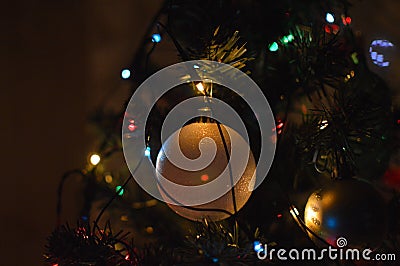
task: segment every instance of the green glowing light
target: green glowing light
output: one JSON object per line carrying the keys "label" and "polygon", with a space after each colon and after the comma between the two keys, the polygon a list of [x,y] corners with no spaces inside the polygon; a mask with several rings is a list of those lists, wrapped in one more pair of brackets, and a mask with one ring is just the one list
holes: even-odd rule
{"label": "green glowing light", "polygon": [[291,34],[288,35],[283,37],[282,36],[281,42],[285,43],[286,44],[293,41],[294,40],[294,36]]}
{"label": "green glowing light", "polygon": [[358,58],[358,54],[355,52],[351,54],[351,57],[354,63],[354,64],[358,64],[359,62]]}
{"label": "green glowing light", "polygon": [[278,50],[279,48],[278,44],[275,42],[273,42],[273,43],[269,45],[269,50],[272,52],[274,52]]}
{"label": "green glowing light", "polygon": [[116,186],[116,191],[120,197],[121,196],[122,196],[124,192],[124,188],[123,190],[122,186]]}

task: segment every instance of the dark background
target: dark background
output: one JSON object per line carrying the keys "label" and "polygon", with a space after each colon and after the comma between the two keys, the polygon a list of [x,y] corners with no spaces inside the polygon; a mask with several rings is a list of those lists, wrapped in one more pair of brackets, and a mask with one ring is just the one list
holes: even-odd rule
{"label": "dark background", "polygon": [[[1,146],[1,200],[0,265],[42,265],[42,256],[46,237],[55,226],[56,189],[61,175],[68,169],[82,168],[86,163],[88,153],[95,147],[96,135],[88,125],[87,118],[90,112],[103,103],[103,98],[111,94],[115,100],[113,104],[118,105],[126,95],[119,75],[121,69],[130,63],[150,21],[161,4],[160,0],[145,1],[133,0],[108,1],[104,0],[43,1],[23,1],[2,3],[0,21],[0,40]],[[399,18],[400,3],[395,0],[378,1],[355,1],[356,7],[351,12],[355,29],[362,32],[366,52],[372,39],[386,39],[400,45]],[[82,192],[78,178],[73,178],[66,183],[64,202],[63,221],[75,222],[79,205],[82,200]],[[391,50],[391,66],[385,70],[370,66],[385,78],[393,89],[395,102],[399,105],[400,59],[398,49]],[[176,53],[167,46],[158,55]]]}

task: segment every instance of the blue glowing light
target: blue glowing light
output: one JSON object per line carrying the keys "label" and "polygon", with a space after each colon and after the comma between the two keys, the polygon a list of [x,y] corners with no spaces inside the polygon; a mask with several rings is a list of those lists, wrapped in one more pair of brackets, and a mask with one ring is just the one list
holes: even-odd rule
{"label": "blue glowing light", "polygon": [[123,69],[121,72],[121,76],[123,79],[127,79],[130,78],[131,74],[131,71],[128,69]]}
{"label": "blue glowing light", "polygon": [[150,152],[150,147],[146,147],[146,149],[144,153],[144,154],[146,157],[150,157],[151,153]]}
{"label": "blue glowing light", "polygon": [[152,35],[152,42],[159,43],[161,40],[162,39],[160,34],[156,33]]}
{"label": "blue glowing light", "polygon": [[217,263],[218,262],[218,258],[214,258],[212,259],[213,263]]}
{"label": "blue glowing light", "polygon": [[334,218],[331,217],[327,219],[327,226],[330,228],[336,228],[337,224],[337,220]]}
{"label": "blue glowing light", "polygon": [[199,66],[195,64],[196,65],[193,65],[194,70],[195,69],[199,69],[200,67]]}
{"label": "blue glowing light", "polygon": [[326,21],[329,23],[333,23],[335,20],[334,16],[332,15],[334,14],[328,13],[326,15]]}
{"label": "blue glowing light", "polygon": [[259,242],[261,241],[254,241],[253,243],[253,247],[255,252],[263,252],[264,250],[264,249],[261,243]]}
{"label": "blue glowing light", "polygon": [[[390,62],[385,60],[385,58],[382,50],[385,48],[392,47],[395,45],[389,41],[385,40],[375,40],[373,41],[372,41],[370,46],[369,51],[372,62],[376,65],[380,67],[388,67],[390,64]],[[382,53],[377,53],[379,52],[374,50],[376,49],[380,49]]]}

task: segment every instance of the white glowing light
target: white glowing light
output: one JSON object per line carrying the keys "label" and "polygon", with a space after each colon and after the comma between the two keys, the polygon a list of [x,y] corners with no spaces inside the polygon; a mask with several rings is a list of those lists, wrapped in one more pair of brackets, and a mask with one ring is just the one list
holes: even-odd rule
{"label": "white glowing light", "polygon": [[151,153],[150,152],[150,147],[147,147],[144,153],[144,154],[146,157],[150,157]]}
{"label": "white glowing light", "polygon": [[335,20],[334,16],[332,15],[334,14],[328,13],[326,15],[326,21],[329,23],[333,23]]}
{"label": "white glowing light", "polygon": [[204,92],[204,87],[202,83],[200,82],[196,84],[196,88],[201,92]]}
{"label": "white glowing light", "polygon": [[131,75],[131,71],[128,69],[123,69],[121,72],[121,77],[124,79],[128,79]]}
{"label": "white glowing light", "polygon": [[90,163],[95,166],[96,165],[100,162],[101,158],[98,154],[92,154],[90,157]]}
{"label": "white glowing light", "polygon": [[253,243],[253,247],[255,252],[260,252],[258,251],[263,252],[264,250],[264,249],[261,243],[259,242],[261,241],[254,241]]}

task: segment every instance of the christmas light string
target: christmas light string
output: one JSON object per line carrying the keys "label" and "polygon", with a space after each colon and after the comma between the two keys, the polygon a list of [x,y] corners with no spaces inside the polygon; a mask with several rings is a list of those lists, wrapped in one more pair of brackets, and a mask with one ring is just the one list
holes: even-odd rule
{"label": "christmas light string", "polygon": [[189,57],[178,41],[171,32],[162,22],[158,21],[157,24],[158,25],[162,27],[165,31],[172,41],[174,45],[177,50],[183,61],[187,61],[191,59]]}
{"label": "christmas light string", "polygon": [[[228,164],[231,183],[232,187],[231,191],[233,203],[234,213],[228,211],[223,209],[211,208],[199,208],[188,206],[183,205],[171,197],[165,190],[162,186],[160,186],[163,190],[176,204],[181,205],[185,208],[196,211],[204,212],[209,211],[217,212],[221,212],[235,217],[237,212],[236,196],[234,191],[232,171],[230,164],[230,159],[229,152],[225,138],[222,132],[220,123],[216,120],[216,124],[224,146],[224,150],[227,157]],[[92,229],[99,228],[98,223],[101,217],[105,211],[111,204],[121,193],[132,178],[134,174],[131,174],[116,191],[110,199],[103,208],[102,208],[94,222],[95,226]],[[61,179],[58,191],[58,195],[57,214],[58,220],[57,224],[59,225],[61,212],[62,201],[61,197],[62,193],[63,185],[67,177],[71,176],[72,174],[77,173],[81,174],[83,177],[87,177],[87,172],[80,170],[74,170],[66,173]],[[184,51],[177,40],[171,34],[167,27],[160,22],[156,25],[160,25],[166,32],[170,37],[177,49],[183,59],[188,59],[189,58]],[[100,161],[100,158],[105,159],[110,156],[115,152],[121,151],[118,147],[115,147],[106,153],[101,152],[106,148],[110,135],[107,135],[104,140],[100,146],[99,150],[102,155],[98,160]],[[154,52],[157,42],[153,42],[152,47],[146,55],[145,66],[147,70],[150,57],[153,52]],[[135,169],[133,173],[137,170],[141,163],[144,158],[143,156]],[[98,162],[91,164],[93,165],[92,172],[95,169]],[[155,17],[158,19],[158,16]]]}
{"label": "christmas light string", "polygon": [[[57,193],[57,206],[56,210],[57,220],[57,226],[59,226],[61,221],[62,203],[62,194],[65,182],[68,178],[74,174],[78,174],[83,177],[87,177],[87,170],[76,169],[71,171],[66,172],[61,178],[58,188]],[[149,40],[148,36],[152,30],[154,26],[164,10],[168,2],[169,1],[165,0],[164,3],[154,17],[152,23],[150,23],[148,28],[143,39],[141,47],[145,47]],[[102,209],[95,222],[96,226],[101,216],[110,204],[114,201],[116,197],[125,187],[128,183],[131,178],[132,180],[132,175],[130,175],[119,189],[114,194],[110,201],[106,204],[106,208]],[[152,41],[152,48],[146,54],[145,66],[144,66],[146,74],[147,72],[150,55],[154,52],[156,46],[159,41]],[[102,143],[99,148],[100,154],[105,150],[108,142],[113,132],[111,132],[106,135]],[[114,147],[109,151],[101,156],[105,159],[110,156],[115,152],[119,152],[121,151],[119,147]],[[105,102],[109,97],[111,93],[116,92],[113,88],[105,95],[100,106],[104,106]],[[139,50],[133,61],[133,66],[137,60],[140,56],[140,52]],[[124,117],[125,109],[117,116],[120,117]],[[94,166],[98,165],[97,164],[91,164]],[[138,165],[139,167],[141,160]]]}
{"label": "christmas light string", "polygon": [[[278,182],[280,188],[281,188],[285,196],[287,203],[289,207],[289,212],[291,216],[295,222],[302,230],[306,234],[304,234],[310,242],[316,247],[317,247],[316,243],[312,240],[308,233],[309,232],[319,240],[325,244],[329,246],[330,244],[313,232],[305,223],[302,219],[297,209],[290,198],[290,197],[284,189],[279,179]],[[286,123],[291,105],[291,98],[289,97],[285,107],[284,117],[283,121],[282,132],[284,132],[284,129],[289,125]],[[320,173],[324,173],[327,169],[326,170],[327,159],[325,162],[325,167],[322,169],[318,168],[317,163],[317,159],[319,152],[317,148],[313,157],[313,162],[315,169]],[[278,134],[278,146],[284,135],[285,134]],[[296,27],[296,35],[301,36],[300,28]],[[306,90],[306,93],[310,101],[312,102],[310,92]],[[322,91],[326,97],[326,93],[324,89],[323,85],[321,85]],[[302,38],[296,38],[299,40]],[[281,96],[281,100],[283,100],[282,98]]]}
{"label": "christmas light string", "polygon": [[85,175],[82,170],[78,169],[76,169],[67,172],[63,174],[59,183],[57,191],[57,196],[56,215],[57,219],[56,220],[56,225],[57,227],[61,225],[62,201],[62,198],[63,190],[65,182],[67,179],[75,174],[77,174],[83,177],[85,177]]}
{"label": "christmas light string", "polygon": [[[177,204],[185,208],[196,211],[205,212],[207,211],[220,212],[236,217],[237,211],[236,197],[234,189],[233,182],[232,170],[230,164],[230,157],[229,152],[225,138],[222,132],[221,124],[216,120],[216,124],[224,146],[224,150],[227,157],[229,171],[232,188],[231,190],[234,212],[232,213],[228,211],[223,209],[211,208],[198,208],[190,206],[186,206],[181,204],[170,196],[165,190],[162,186],[160,186],[164,192]],[[94,222],[95,227],[94,225],[93,229],[98,228],[98,223],[100,219],[105,211],[111,204],[121,193],[132,178],[134,174],[140,165],[145,156],[143,156],[139,162],[137,166],[133,172],[116,191],[110,199],[103,208],[102,208]],[[184,51],[175,38],[171,36],[169,31],[163,24],[159,22],[158,25],[161,25],[173,41],[176,46],[177,50],[182,53],[182,58],[188,58]],[[59,192],[60,190],[59,202],[57,210],[57,215],[59,216],[61,212],[61,195],[65,177],[63,177],[60,185]],[[146,62],[145,67],[146,69],[151,55],[157,43],[158,42],[154,42],[152,47],[146,55]],[[118,148],[114,148],[102,156],[104,159],[111,155],[115,152],[120,150]],[[100,150],[104,150],[107,144],[109,136],[106,137],[101,145]],[[81,170],[74,170],[76,171],[66,173],[66,176],[69,176],[73,173],[79,173],[86,176]],[[97,166],[97,162],[92,165]],[[100,156],[99,159],[100,162]]]}
{"label": "christmas light string", "polygon": [[160,188],[166,196],[170,199],[177,205],[190,210],[202,212],[210,211],[211,212],[219,212],[224,213],[230,216],[233,216],[233,213],[223,209],[213,208],[199,208],[191,206],[188,206],[183,204],[170,195],[165,189],[159,181],[160,180],[156,179],[158,184]]}
{"label": "christmas light string", "polygon": [[223,143],[225,153],[227,160],[227,166],[229,171],[231,186],[231,191],[233,206],[234,210],[234,214],[236,217],[237,213],[237,208],[236,197],[234,188],[234,184],[232,170],[230,159],[230,156],[226,141],[222,131],[221,125],[219,121],[216,121],[217,127]]}
{"label": "christmas light string", "polygon": [[[329,172],[333,173],[333,177],[348,177],[342,174],[346,171],[346,166],[342,167],[342,165],[347,163],[346,159],[352,151],[351,146],[347,137],[344,133],[342,134],[343,125],[337,121],[336,115],[339,113],[347,113],[342,110],[331,110],[325,109],[318,111],[325,112],[323,116],[328,118],[325,124],[322,119],[317,125],[317,130],[311,135],[307,135],[313,137],[310,147],[313,147],[312,163],[317,172]],[[62,177],[58,188],[57,215],[57,219],[59,224],[62,206],[61,202],[62,196],[62,192],[65,181],[74,174],[78,174],[84,177],[93,178],[89,175],[95,174],[96,165],[88,170],[73,170],[68,172]],[[310,234],[325,244],[330,245],[326,241],[314,233],[311,229],[307,227],[291,200],[289,198],[288,202],[289,206],[289,210],[294,220],[310,239]],[[337,89],[338,85],[337,81],[333,78],[330,80],[317,79],[319,88],[316,91],[321,100],[321,91],[328,101],[332,99],[326,95],[324,84]],[[107,209],[129,182],[133,175],[130,175],[126,180],[122,186],[117,189],[113,196],[99,214],[95,222],[95,226],[99,231],[98,223],[103,213]],[[161,23],[157,23],[158,32],[160,32],[159,26],[170,36],[180,54],[183,60],[190,58],[176,40],[169,34],[169,30]],[[282,132],[288,130],[289,124],[287,120],[292,98],[288,97],[284,119],[282,120]],[[320,134],[325,132],[324,131],[327,126],[329,130],[333,129],[340,134],[335,138],[327,139],[319,139]],[[148,66],[151,55],[155,49],[157,41],[153,41],[152,47],[146,55],[145,60],[144,73],[147,74]],[[372,129],[368,128],[359,130],[358,134],[363,135],[369,135],[373,137],[381,138],[381,136]],[[224,150],[228,159],[228,168],[229,166],[229,153],[220,124],[216,121],[224,146]],[[234,205],[234,214],[225,210],[215,209],[200,209],[194,208],[191,210],[202,211],[212,211],[223,212],[231,216],[235,216],[237,210]],[[314,88],[313,86],[304,86],[303,89],[311,102],[311,95]],[[105,144],[110,136],[108,136],[99,149],[99,153],[104,160],[107,157],[103,151],[106,147]],[[295,40],[292,45],[299,47],[299,40],[302,40],[295,35]],[[320,167],[320,154],[326,154],[326,158],[322,163],[322,167]],[[326,145],[329,141],[334,150],[325,151]],[[342,148],[335,140],[339,139],[345,144]],[[231,188],[232,198],[235,199],[234,188]],[[278,134],[278,141],[281,140],[284,134]],[[282,39],[280,43],[283,47],[287,43]],[[115,146],[112,153],[120,149]],[[354,76],[352,74],[348,79],[345,77],[346,82]],[[313,114],[314,118],[322,115]],[[333,97],[333,101],[336,103],[337,99]],[[191,206],[184,206],[190,210]],[[160,188],[167,194],[161,185]],[[334,40],[339,34],[333,36]],[[305,44],[304,49],[307,49],[307,44]],[[331,104],[327,105],[331,107],[335,105]],[[155,21],[150,29],[154,27]],[[147,45],[148,38],[145,37]],[[355,52],[351,53],[353,58]],[[354,64],[358,63],[353,59]],[[124,117],[122,112],[120,117]],[[138,60],[137,56],[134,61]],[[341,149],[346,146],[345,150]],[[159,14],[156,18],[157,22]],[[323,144],[318,146],[317,144]],[[235,204],[235,200],[232,202]],[[141,160],[145,157],[144,155]],[[317,142],[322,141],[322,143]]]}
{"label": "christmas light string", "polygon": [[[336,163],[336,167],[335,168],[337,172],[337,174],[335,175],[341,176],[341,167],[340,163],[343,161],[340,156],[339,158],[339,153],[342,154],[341,150],[338,151],[335,147],[334,151],[334,158]],[[184,51],[177,41],[174,37],[170,35],[170,33],[166,27],[163,24],[159,23],[166,31],[169,34],[177,49],[181,55],[183,59],[188,58]],[[314,155],[313,161],[315,168],[318,172],[324,172],[327,170],[326,166],[328,161],[326,158],[325,163],[325,167],[322,169],[318,168],[317,163],[317,158],[319,153],[317,149]],[[320,87],[321,87],[325,97],[327,96],[323,85],[323,81],[320,81]],[[289,101],[286,106],[285,117],[285,121],[287,116],[290,104],[289,105]],[[219,126],[218,129],[222,138],[224,137],[223,136],[220,126],[217,121],[216,121]],[[305,223],[297,216],[300,222],[299,223],[303,225],[301,226],[306,226]],[[227,148],[226,143],[223,139],[225,152],[227,152]],[[311,101],[311,97],[309,92],[307,90],[307,93],[306,93]],[[306,231],[310,231],[311,230],[307,227],[306,227]],[[233,194],[233,198],[235,198],[234,193],[232,190]],[[283,128],[287,125],[284,122],[284,126]],[[196,210],[196,208],[192,208],[190,209]],[[322,239],[318,237],[321,241],[324,240]],[[319,97],[322,98],[321,94]],[[230,154],[228,153],[227,157]],[[332,44],[333,40],[331,40]],[[219,210],[215,210],[213,211],[217,211]],[[325,111],[327,112],[326,108]],[[331,172],[334,173],[335,171]],[[329,97],[328,100],[330,100]],[[164,192],[166,192],[165,189]],[[326,240],[325,243],[327,243]],[[347,143],[347,138],[346,141]]]}
{"label": "christmas light string", "polygon": [[325,240],[319,236],[309,228],[301,217],[297,209],[294,205],[291,205],[289,209],[291,215],[299,226],[301,227],[306,234],[306,235],[312,243],[316,246],[315,242],[309,237],[308,233],[312,234],[313,236],[323,243],[329,246],[333,246],[330,244]]}
{"label": "christmas light string", "polygon": [[134,170],[132,174],[130,175],[129,176],[116,192],[113,195],[104,207],[102,208],[94,222],[95,226],[98,227],[98,223],[101,217],[105,211],[111,204],[120,194],[120,193],[126,186],[133,177],[134,174],[140,165],[144,157],[142,157],[137,166]]}

